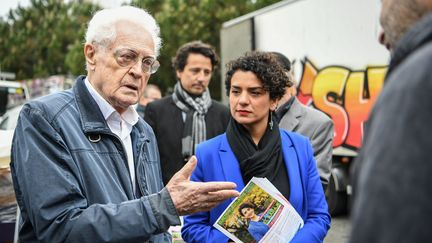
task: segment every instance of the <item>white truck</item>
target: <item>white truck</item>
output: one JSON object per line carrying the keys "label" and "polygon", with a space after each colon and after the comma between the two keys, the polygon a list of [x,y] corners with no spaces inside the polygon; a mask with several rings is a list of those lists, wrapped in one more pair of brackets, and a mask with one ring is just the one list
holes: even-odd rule
{"label": "white truck", "polygon": [[[298,85],[298,97],[301,102],[320,110],[327,114],[334,121],[333,164],[330,183],[326,195],[328,201],[330,213],[335,215],[346,211],[350,192],[349,175],[350,164],[361,146],[364,126],[371,108],[382,88],[390,53],[378,43],[380,0],[285,0],[267,7],[224,23],[221,30],[221,47],[222,73],[225,73],[225,64],[229,61],[238,57],[250,50],[275,51],[285,54],[294,64],[294,69]],[[222,74],[222,88],[224,89],[224,78]]]}

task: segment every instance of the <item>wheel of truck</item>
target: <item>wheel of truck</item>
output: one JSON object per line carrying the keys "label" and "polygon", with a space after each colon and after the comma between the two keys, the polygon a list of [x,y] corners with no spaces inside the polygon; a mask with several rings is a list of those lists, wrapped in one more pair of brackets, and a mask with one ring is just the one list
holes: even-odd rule
{"label": "wheel of truck", "polygon": [[329,184],[325,194],[327,200],[329,213],[333,216],[339,215],[347,212],[347,203],[348,197],[345,191],[339,192],[336,190],[335,183],[333,176],[332,177],[331,175]]}

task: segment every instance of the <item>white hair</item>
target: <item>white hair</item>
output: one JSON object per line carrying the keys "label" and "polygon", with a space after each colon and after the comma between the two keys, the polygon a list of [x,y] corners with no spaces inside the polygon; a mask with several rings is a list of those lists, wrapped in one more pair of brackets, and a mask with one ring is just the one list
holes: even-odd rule
{"label": "white hair", "polygon": [[121,21],[129,21],[145,28],[149,32],[153,39],[156,57],[157,55],[158,57],[161,46],[160,29],[154,18],[145,10],[131,6],[121,6],[121,7],[105,9],[96,12],[89,23],[85,37],[86,44],[96,44],[105,47],[114,42],[117,34],[116,31],[115,24]]}

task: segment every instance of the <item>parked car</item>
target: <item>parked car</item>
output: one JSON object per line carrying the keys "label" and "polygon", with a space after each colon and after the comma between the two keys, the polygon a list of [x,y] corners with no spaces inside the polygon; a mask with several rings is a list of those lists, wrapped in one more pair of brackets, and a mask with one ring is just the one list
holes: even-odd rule
{"label": "parked car", "polygon": [[2,117],[0,124],[0,138],[1,136],[0,143],[0,170],[7,169],[9,168],[11,147],[14,130],[16,126],[19,114],[22,108],[22,104],[7,111]]}
{"label": "parked car", "polygon": [[6,112],[2,117],[1,121],[0,122],[0,130],[14,130],[16,126],[19,114],[23,106],[24,105],[18,105],[6,111]]}
{"label": "parked car", "polygon": [[0,194],[0,241],[8,242],[14,239],[14,233],[17,210],[17,206],[9,167],[11,151],[12,139],[17,122],[20,110],[22,109],[22,104],[6,111],[0,122]]}

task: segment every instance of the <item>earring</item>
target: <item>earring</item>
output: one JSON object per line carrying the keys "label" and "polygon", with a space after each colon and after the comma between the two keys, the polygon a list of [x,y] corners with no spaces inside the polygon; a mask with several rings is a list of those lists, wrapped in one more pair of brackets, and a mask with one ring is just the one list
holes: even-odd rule
{"label": "earring", "polygon": [[270,123],[269,121],[270,130],[272,130],[273,126],[272,112],[271,110],[270,112]]}

